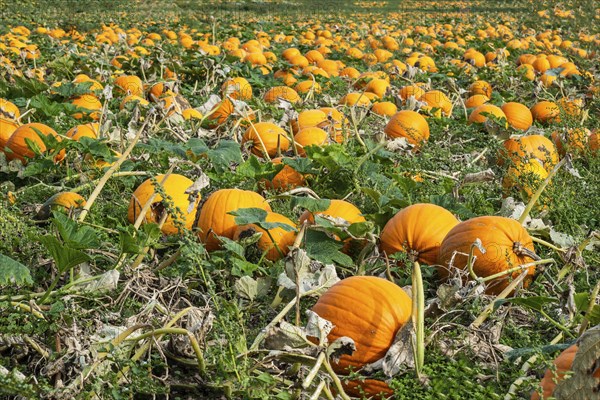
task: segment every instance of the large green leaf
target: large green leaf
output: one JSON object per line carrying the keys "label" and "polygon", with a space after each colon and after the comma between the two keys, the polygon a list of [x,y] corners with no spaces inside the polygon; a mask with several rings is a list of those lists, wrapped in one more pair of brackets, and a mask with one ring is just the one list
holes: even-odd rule
{"label": "large green leaf", "polygon": [[45,235],[40,237],[39,236],[39,241],[45,246],[51,255],[55,262],[58,270],[62,273],[82,263],[90,260],[90,256],[79,250],[63,244],[55,237],[50,235]]}
{"label": "large green leaf", "polygon": [[33,283],[29,268],[17,261],[0,253],[0,285],[32,285]]}
{"label": "large green leaf", "polygon": [[308,230],[305,236],[305,245],[306,251],[309,257],[325,264],[330,264],[335,263],[347,267],[351,267],[353,263],[352,259],[347,255],[339,251],[343,246],[343,244],[329,237],[324,232]]}

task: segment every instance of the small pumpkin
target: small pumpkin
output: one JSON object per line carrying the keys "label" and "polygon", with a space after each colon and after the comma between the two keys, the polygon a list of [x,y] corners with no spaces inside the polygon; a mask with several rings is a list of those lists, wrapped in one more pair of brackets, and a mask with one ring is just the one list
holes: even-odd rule
{"label": "small pumpkin", "polygon": [[51,217],[51,212],[54,210],[68,212],[72,209],[76,209],[85,207],[87,201],[82,196],[77,193],[71,192],[60,192],[50,197],[42,206],[36,215],[36,219],[41,220],[46,220]]}
{"label": "small pumpkin", "polygon": [[[316,215],[332,217],[333,218],[340,218],[351,224],[360,222],[364,222],[367,220],[362,216],[362,212],[353,204],[343,200],[332,199],[329,206],[326,210],[315,212]],[[300,222],[301,224],[306,220],[311,223],[315,223],[314,215],[309,211],[305,211],[300,217]]]}
{"label": "small pumpkin", "polygon": [[[193,200],[194,204],[190,208],[190,195],[184,192],[193,185],[193,181],[184,176],[171,173],[163,183],[165,175],[158,175],[154,178],[161,186],[165,194],[170,197],[174,207],[179,209],[179,215],[169,214],[164,223],[161,229],[162,233],[169,235],[179,233],[178,224],[182,224],[187,230],[192,229],[195,216],[195,211],[200,200],[199,196]],[[152,179],[148,179],[135,189],[131,199],[128,210],[128,221],[133,224],[144,206],[155,192],[155,185]],[[144,219],[144,223],[158,223],[161,219],[164,212],[168,212],[163,202],[163,198],[158,192],[152,201],[152,205],[148,210]]]}
{"label": "small pumpkin", "polygon": [[128,104],[133,103],[133,104],[137,103],[141,107],[145,107],[149,105],[148,101],[142,97],[135,95],[128,95],[123,98],[123,99],[120,104],[119,108],[120,110],[124,110],[127,105]]}
{"label": "small pumpkin", "polygon": [[20,115],[20,111],[18,107],[14,104],[6,99],[0,98],[0,117],[4,119],[15,120],[19,119]]}
{"label": "small pumpkin", "polygon": [[567,372],[571,370],[576,354],[578,350],[578,346],[575,344],[569,347],[559,354],[559,356],[553,361],[554,367],[553,369],[547,369],[541,382],[542,392],[541,394],[537,391],[532,394],[531,400],[543,400],[551,397],[558,383],[563,380]]}
{"label": "small pumpkin", "polygon": [[342,379],[342,385],[346,394],[352,397],[375,399],[386,399],[391,398],[394,394],[394,392],[385,381],[367,378],[366,379],[354,380],[346,380]]}
{"label": "small pumpkin", "polygon": [[230,99],[224,99],[214,106],[207,117],[209,121],[209,127],[214,128],[225,123],[229,117],[234,111],[234,106]]}
{"label": "small pumpkin", "polygon": [[414,111],[402,110],[395,114],[388,123],[384,129],[384,131],[388,137],[392,139],[402,137],[406,138],[409,143],[419,147],[428,140],[430,134],[429,125],[426,119],[420,114]]}
{"label": "small pumpkin", "polygon": [[380,236],[380,249],[388,255],[401,251],[405,251],[415,254],[417,261],[430,265],[437,264],[440,245],[448,232],[459,223],[454,215],[442,207],[432,204],[414,204],[399,211],[385,225]]}
{"label": "small pumpkin", "polygon": [[[32,158],[36,155],[29,147],[27,141],[33,142],[39,149],[42,153],[48,150],[39,135],[48,136],[50,135],[54,137],[59,141],[61,140],[57,133],[51,128],[46,125],[38,123],[28,123],[20,126],[14,131],[6,143],[5,148],[5,153],[8,160],[18,159],[25,163],[27,158]],[[61,150],[55,157],[55,161],[61,161],[65,155],[65,151]]]}
{"label": "small pumpkin", "polygon": [[247,101],[252,98],[252,87],[246,79],[242,77],[237,77],[228,80],[224,82],[221,88],[224,97],[229,96],[234,99],[238,100]]}
{"label": "small pumpkin", "polygon": [[265,93],[263,98],[265,102],[270,103],[276,103],[279,99],[287,101],[294,104],[300,102],[301,98],[295,90],[289,87],[285,86],[275,86],[270,89]]}
{"label": "small pumpkin", "polygon": [[452,113],[453,105],[449,98],[442,92],[438,90],[432,90],[425,93],[420,97],[419,101],[425,102],[430,109],[439,109],[444,116],[449,117]]}
{"label": "small pumpkin", "polygon": [[509,125],[516,129],[524,131],[528,130],[531,126],[533,122],[533,117],[529,108],[523,104],[515,102],[509,102],[504,104],[501,108],[505,115]]}
{"label": "small pumpkin", "polygon": [[486,95],[480,94],[476,94],[471,96],[465,100],[465,107],[470,108],[475,108],[486,103],[490,100]]}
{"label": "small pumpkin", "polygon": [[491,84],[487,82],[482,80],[479,80],[472,83],[469,88],[469,92],[470,96],[479,94],[484,95],[489,98],[491,98],[491,95],[493,90]]}
{"label": "small pumpkin", "polygon": [[239,226],[236,228],[233,239],[238,240],[241,238],[250,236],[256,233],[263,233],[257,244],[257,246],[262,252],[266,252],[266,258],[272,261],[277,261],[286,255],[289,251],[289,247],[293,245],[296,235],[295,231],[296,226],[290,219],[283,215],[273,212],[268,212],[264,222],[271,223],[279,223],[287,225],[295,230],[288,230],[281,227],[272,228],[267,231],[254,224]]}
{"label": "small pumpkin", "polygon": [[351,92],[342,97],[339,102],[340,105],[344,105],[350,107],[356,106],[363,107],[367,107],[371,105],[371,101],[368,96],[364,93],[355,92]]}
{"label": "small pumpkin", "polygon": [[317,127],[328,122],[328,118],[326,114],[322,110],[316,109],[311,110],[306,110],[299,113],[296,119],[292,120],[292,127],[294,134],[298,133],[301,130],[308,127]]}
{"label": "small pumpkin", "polygon": [[371,112],[378,115],[387,117],[391,117],[395,114],[397,113],[397,107],[394,103],[387,101],[383,102],[378,102],[372,105]]}
{"label": "small pumpkin", "polygon": [[502,183],[504,193],[508,196],[515,189],[522,191],[524,199],[529,200],[533,194],[547,177],[548,173],[541,162],[537,159],[532,158],[527,161],[519,161],[509,168],[504,177]]}
{"label": "small pumpkin", "polygon": [[263,156],[267,153],[270,158],[281,152],[285,152],[289,149],[290,143],[285,130],[273,123],[269,122],[260,122],[251,125],[246,131],[242,138],[242,144],[248,142],[252,142],[252,153],[259,156]]}
{"label": "small pumpkin", "polygon": [[122,75],[115,79],[114,84],[117,91],[123,94],[128,95],[143,96],[144,92],[143,83],[139,77],[131,75]]}
{"label": "small pumpkin", "polygon": [[402,87],[399,91],[399,95],[401,99],[402,99],[404,103],[409,97],[413,97],[418,100],[425,92],[421,87],[415,84],[411,85],[409,85]]}
{"label": "small pumpkin", "polygon": [[[442,279],[447,279],[451,272],[450,268],[463,270],[468,277],[467,261],[471,246],[477,239],[481,240],[483,246],[486,250],[485,255],[475,248],[474,253],[477,257],[473,265],[473,270],[478,277],[486,277],[532,261],[535,257],[533,242],[527,231],[516,220],[498,216],[480,216],[461,222],[451,229],[443,240],[440,248],[438,272]],[[515,278],[522,272],[517,271],[489,282],[486,293],[493,295],[499,294],[508,284],[510,277]],[[528,270],[527,276],[523,282],[524,287],[528,286],[532,279],[536,268],[532,266]]]}
{"label": "small pumpkin", "polygon": [[87,124],[79,125],[75,126],[68,131],[67,130],[66,136],[74,140],[79,141],[83,137],[88,137],[93,139],[97,139],[99,131],[99,123],[89,123]]}
{"label": "small pumpkin", "polygon": [[[500,107],[490,104],[483,104],[473,110],[469,116],[468,121],[469,124],[475,123],[479,124],[483,124],[487,123],[489,118],[486,114],[491,115],[499,119],[505,119],[506,121],[506,116]],[[505,124],[508,126],[508,123]]]}
{"label": "small pumpkin", "polygon": [[343,355],[333,366],[334,371],[338,373],[348,373],[350,368],[359,369],[365,365],[383,358],[394,340],[396,334],[411,318],[412,304],[411,298],[398,286],[382,278],[369,276],[355,276],[341,280],[322,295],[312,309],[319,316],[331,322],[334,326],[328,337],[330,343],[344,335],[354,340],[357,350],[351,355]]}
{"label": "small pumpkin", "polygon": [[554,142],[559,153],[563,156],[569,151],[574,154],[578,154],[583,153],[588,144],[591,133],[589,129],[581,127],[569,128],[562,132],[554,131],[551,135],[552,139]]}
{"label": "small pumpkin", "polygon": [[262,196],[256,192],[237,189],[221,189],[211,194],[202,207],[198,219],[199,236],[208,251],[216,250],[221,247],[217,236],[222,236],[232,239],[237,228],[234,216],[227,213],[243,208],[260,208],[266,211],[272,211],[270,206]]}
{"label": "small pumpkin", "polygon": [[[288,165],[284,165],[282,169],[269,181],[265,179],[264,182],[266,187],[277,190],[281,190],[292,189],[303,185],[305,181],[304,176]],[[282,163],[283,159],[280,157],[271,160],[272,163],[278,165]]]}
{"label": "small pumpkin", "polygon": [[4,148],[9,139],[14,132],[19,127],[18,123],[12,120],[0,117],[0,151],[4,152]]}

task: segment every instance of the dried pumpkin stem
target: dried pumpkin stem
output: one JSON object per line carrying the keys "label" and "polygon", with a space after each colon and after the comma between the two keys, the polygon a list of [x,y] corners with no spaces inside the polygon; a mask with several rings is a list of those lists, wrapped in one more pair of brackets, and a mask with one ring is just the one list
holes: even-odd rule
{"label": "dried pumpkin stem", "polygon": [[567,249],[563,249],[556,246],[540,238],[539,238],[532,236],[531,238],[533,242],[537,243],[552,249],[556,251],[561,253],[565,253]]}
{"label": "dried pumpkin stem", "polygon": [[415,341],[413,344],[413,348],[415,363],[415,370],[418,378],[420,378],[424,364],[424,358],[425,346],[424,339],[425,335],[424,328],[424,308],[425,308],[423,283],[420,264],[415,260],[413,267],[412,280],[412,320],[415,331]]}
{"label": "dried pumpkin stem", "polygon": [[527,275],[529,271],[525,270],[504,289],[493,301],[489,303],[475,320],[471,323],[470,328],[477,328],[483,324],[491,314],[494,309],[494,304],[496,300],[503,299],[510,295],[513,291],[524,279]]}
{"label": "dried pumpkin stem", "polygon": [[328,359],[326,357],[323,363],[323,364],[334,383],[339,397],[340,397],[344,400],[351,400],[350,398],[345,392],[342,385],[341,381],[337,375],[334,371]]}
{"label": "dried pumpkin stem", "polygon": [[525,209],[519,219],[519,223],[523,224],[529,215],[531,211],[537,202],[542,193],[550,181],[563,165],[569,160],[569,156],[566,156],[551,170],[546,178],[538,188],[531,198]]}
{"label": "dried pumpkin stem", "polygon": [[96,187],[88,199],[79,216],[78,222],[84,221],[91,207],[110,178],[127,158],[141,137],[141,135],[147,125],[148,121],[147,119],[142,125],[129,145],[118,160],[106,171],[104,175],[99,181]]}
{"label": "dried pumpkin stem", "polygon": [[318,373],[321,369],[322,365],[326,358],[326,353],[325,351],[321,351],[318,356],[315,363],[307,375],[302,384],[303,389],[308,389],[311,385],[314,379]]}
{"label": "dried pumpkin stem", "polygon": [[476,247],[477,248],[478,247],[477,243],[472,243],[470,247],[467,263],[469,274],[472,280],[479,280],[479,278],[476,274],[473,268],[475,261],[477,257],[473,255]]}

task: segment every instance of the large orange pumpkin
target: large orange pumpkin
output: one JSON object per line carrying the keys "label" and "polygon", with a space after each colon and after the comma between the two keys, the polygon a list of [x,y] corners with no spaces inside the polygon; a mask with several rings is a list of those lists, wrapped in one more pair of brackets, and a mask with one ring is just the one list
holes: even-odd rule
{"label": "large orange pumpkin", "polygon": [[333,364],[334,370],[339,373],[347,373],[351,366],[356,370],[385,356],[397,333],[411,317],[412,303],[411,298],[398,286],[393,283],[381,278],[368,276],[353,276],[337,283],[324,293],[312,309],[316,313],[321,317],[333,323],[334,327],[327,338],[331,342],[345,335],[355,341],[356,351],[351,355],[343,355],[338,362]]}
{"label": "large orange pumpkin", "polygon": [[384,131],[388,137],[392,139],[400,137],[406,138],[408,142],[418,147],[428,140],[430,132],[427,120],[420,114],[414,111],[402,110],[395,114],[388,123],[384,129]]}
{"label": "large orange pumpkin", "polygon": [[533,117],[528,107],[523,104],[515,102],[509,102],[504,104],[501,108],[505,115],[509,125],[516,129],[524,131],[528,130],[531,126],[533,122]]}
{"label": "large orange pumpkin", "polygon": [[452,213],[442,207],[432,204],[415,204],[401,210],[387,222],[380,235],[380,249],[390,255],[400,251],[406,251],[410,253],[416,253],[416,260],[431,265],[437,264],[440,245],[448,232],[459,223]]}
{"label": "large orange pumpkin", "polygon": [[14,104],[6,99],[0,98],[0,117],[12,120],[17,120],[20,116],[20,111],[18,107]]}
{"label": "large orange pumpkin", "polygon": [[290,143],[285,130],[273,123],[269,122],[258,122],[260,123],[251,124],[243,136],[242,143],[252,141],[252,153],[261,156],[267,154],[271,157],[275,156],[279,151],[284,152],[288,150]]}
{"label": "large orange pumpkin", "polygon": [[76,119],[81,119],[85,117],[89,117],[93,120],[99,120],[100,116],[100,110],[102,110],[102,103],[93,95],[88,94],[84,94],[72,100],[70,103],[80,110],[72,115]]}
{"label": "large orange pumpkin", "polygon": [[553,102],[549,101],[541,101],[532,106],[530,110],[535,121],[542,123],[560,122],[560,110],[557,104]]}
{"label": "large orange pumpkin", "polygon": [[[340,218],[351,224],[360,222],[364,222],[367,220],[362,216],[362,212],[354,205],[344,200],[332,199],[329,206],[326,210],[315,212],[316,215],[333,217],[334,218]],[[311,223],[314,223],[314,215],[309,211],[305,211],[300,218],[300,224],[307,220]]]}
{"label": "large orange pumpkin", "polygon": [[3,151],[6,144],[13,133],[19,127],[18,123],[12,120],[7,119],[0,117],[0,151]]}
{"label": "large orange pumpkin", "polygon": [[532,394],[531,400],[543,400],[551,397],[558,383],[564,379],[565,374],[571,370],[574,359],[578,350],[578,346],[575,344],[562,351],[559,355],[553,362],[555,369],[547,369],[541,383],[542,391],[541,396],[537,391]]}
{"label": "large orange pumpkin", "polygon": [[555,146],[549,139],[541,135],[530,135],[520,137],[510,138],[504,141],[503,145],[505,150],[501,152],[501,156],[498,160],[500,165],[504,163],[504,158],[508,158],[514,163],[522,161],[527,161],[532,158],[540,160],[546,169],[551,170],[557,164],[559,157]]}
{"label": "large orange pumpkin", "polygon": [[220,246],[220,242],[216,236],[222,236],[233,239],[234,234],[237,227],[234,216],[227,213],[243,208],[260,208],[271,212],[271,208],[262,196],[255,192],[237,189],[221,189],[211,194],[202,207],[200,213],[198,220],[199,236],[208,251],[217,250]]}
{"label": "large orange pumpkin", "polygon": [[[446,235],[440,248],[438,272],[443,279],[447,279],[451,272],[449,264],[452,260],[452,268],[466,270],[468,256],[472,244],[479,238],[486,251],[484,255],[476,247],[473,254],[477,257],[473,265],[474,272],[479,277],[486,277],[529,262],[534,261],[530,256],[534,251],[532,239],[524,228],[515,220],[508,218],[496,216],[483,216],[473,218],[458,224]],[[516,271],[488,283],[487,294],[498,295],[508,284],[510,277],[516,278],[522,271]],[[529,284],[535,271],[535,266],[528,267],[528,275],[523,282],[525,287]]]}
{"label": "large orange pumpkin", "polygon": [[119,92],[126,94],[138,96],[143,96],[144,92],[143,87],[143,82],[139,77],[131,75],[124,75],[115,79],[114,83]]}
{"label": "large orange pumpkin", "polygon": [[[38,123],[30,123],[21,126],[14,131],[8,140],[5,147],[5,153],[8,160],[18,159],[25,163],[27,158],[32,158],[36,155],[28,146],[27,141],[33,142],[39,149],[42,153],[48,150],[39,135],[47,136],[49,135],[53,136],[60,142],[60,136],[51,128],[46,125]],[[65,153],[63,149],[55,158],[55,161],[59,161],[63,159]]]}
{"label": "large orange pumpkin", "polygon": [[68,212],[72,209],[83,208],[86,204],[86,200],[82,196],[77,193],[71,192],[60,192],[50,197],[42,206],[36,215],[36,219],[44,220],[49,219],[53,210]]}
{"label": "large orange pumpkin", "polygon": [[386,382],[380,380],[367,378],[363,380],[351,380],[347,381],[342,378],[342,385],[346,394],[352,397],[360,398],[364,398],[365,396],[370,399],[387,399],[393,396],[394,392]]}
{"label": "large orange pumpkin", "polygon": [[316,127],[308,127],[299,131],[294,137],[294,139],[296,150],[301,157],[306,155],[304,148],[313,145],[317,146],[321,146],[325,145],[329,143],[329,136],[327,132],[320,128]]}
{"label": "large orange pumpkin", "polygon": [[[193,226],[197,206],[200,200],[199,195],[195,200],[190,212],[190,196],[184,192],[193,185],[193,181],[184,176],[177,174],[170,174],[163,183],[164,175],[156,175],[155,178],[159,185],[162,183],[162,191],[169,197],[175,208],[178,208],[181,213],[177,215],[169,214],[161,229],[162,232],[167,235],[179,233],[178,223],[187,229],[191,229]],[[128,219],[130,223],[134,223],[145,204],[156,191],[152,179],[148,179],[141,184],[134,192],[130,201],[128,212]],[[152,206],[147,210],[143,223],[158,223],[162,217],[163,213],[168,211],[161,195],[158,192],[152,201]]]}
{"label": "large orange pumpkin", "polygon": [[298,133],[301,130],[308,127],[318,127],[319,125],[327,123],[328,121],[327,115],[322,111],[318,109],[314,109],[312,110],[306,110],[299,113],[296,119],[292,120],[292,127],[294,134]]}
{"label": "large orange pumpkin", "polygon": [[[233,239],[238,240],[241,238],[246,237],[259,232],[263,234],[257,243],[258,248],[263,252],[266,252],[266,258],[272,261],[276,261],[280,259],[289,252],[289,247],[292,246],[296,237],[296,233],[294,230],[288,231],[280,227],[274,228],[267,231],[254,224],[237,226]],[[265,221],[268,223],[282,223],[294,228],[297,226],[286,216],[273,212],[268,212]]]}

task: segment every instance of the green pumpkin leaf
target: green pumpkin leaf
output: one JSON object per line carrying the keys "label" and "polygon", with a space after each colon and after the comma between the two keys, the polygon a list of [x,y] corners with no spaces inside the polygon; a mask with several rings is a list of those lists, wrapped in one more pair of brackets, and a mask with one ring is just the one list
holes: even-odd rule
{"label": "green pumpkin leaf", "polygon": [[339,251],[343,247],[342,243],[330,238],[328,235],[323,232],[307,230],[305,237],[305,246],[307,254],[309,257],[324,264],[330,264],[335,263],[347,267],[351,267],[353,264],[353,260],[347,255]]}
{"label": "green pumpkin leaf", "polygon": [[328,199],[315,199],[307,197],[291,196],[291,208],[294,209],[298,208],[305,209],[311,212],[316,212],[323,211],[329,208],[331,201]]}
{"label": "green pumpkin leaf", "polygon": [[33,283],[29,268],[17,261],[0,253],[0,264],[3,268],[0,268],[0,285],[6,286],[7,285],[32,285]]}
{"label": "green pumpkin leaf", "polygon": [[49,235],[45,235],[38,238],[39,241],[44,245],[51,255],[55,262],[58,270],[62,273],[80,264],[90,260],[89,256],[81,251],[61,243],[56,237]]}
{"label": "green pumpkin leaf", "polygon": [[525,298],[517,298],[499,299],[494,302],[494,311],[498,309],[502,304],[507,303],[518,305],[538,311],[542,311],[546,305],[559,302],[558,299],[549,297],[537,296]]}

